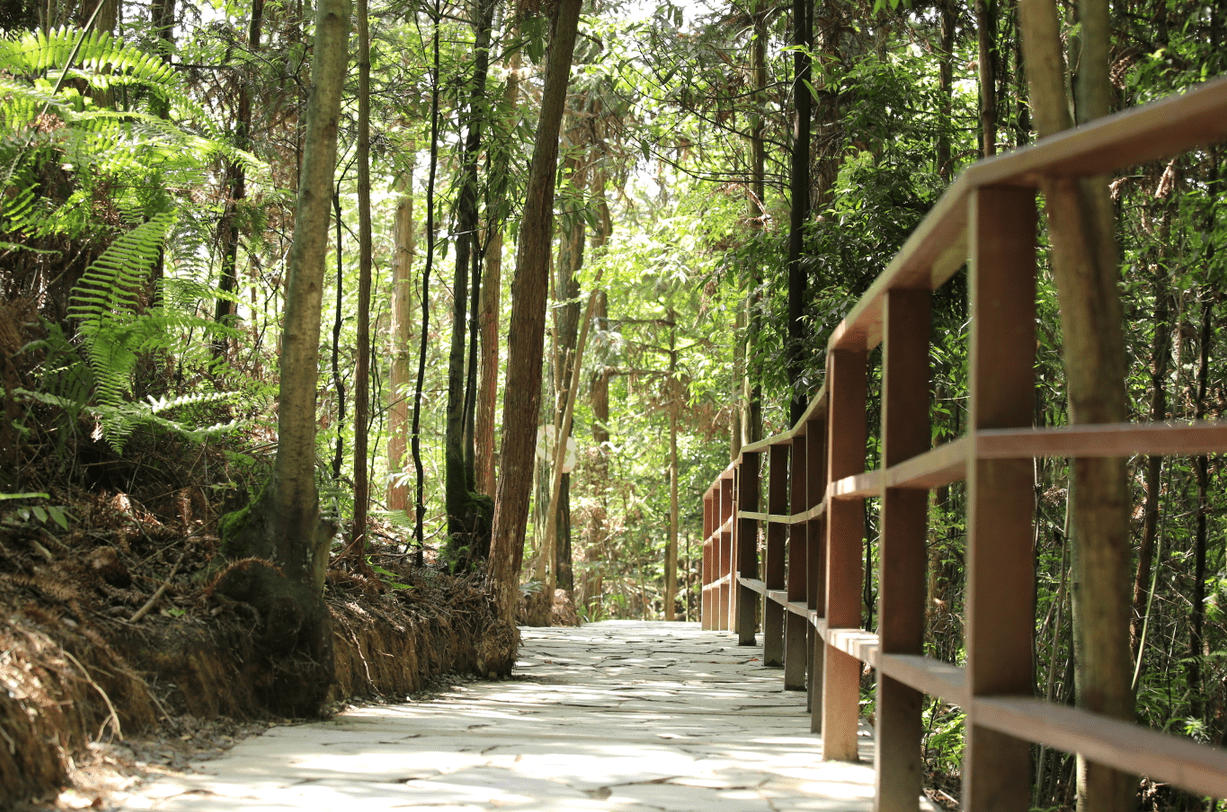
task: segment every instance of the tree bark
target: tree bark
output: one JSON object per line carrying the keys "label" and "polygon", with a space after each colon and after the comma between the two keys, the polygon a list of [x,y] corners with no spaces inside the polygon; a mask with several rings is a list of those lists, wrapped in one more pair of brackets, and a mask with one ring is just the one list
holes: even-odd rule
{"label": "tree bark", "polygon": [[408,488],[404,479],[408,434],[407,392],[411,381],[412,297],[411,273],[415,248],[414,244],[412,182],[413,168],[411,163],[401,187],[403,196],[398,203],[395,218],[393,242],[395,246],[392,288],[392,322],[390,330],[390,364],[388,416],[389,429],[388,452],[389,481],[387,495],[387,506],[390,511],[408,511]]}
{"label": "tree bark", "polygon": [[471,466],[475,456],[465,450],[466,408],[465,344],[469,314],[469,284],[478,285],[476,275],[470,281],[470,270],[478,253],[479,214],[478,205],[479,192],[478,159],[481,147],[490,41],[494,4],[491,0],[474,0],[472,25],[474,30],[474,63],[467,119],[467,133],[461,158],[459,187],[455,268],[453,279],[453,316],[448,368],[448,387],[445,447],[445,478],[448,537],[444,552],[448,562],[455,570],[466,570],[489,555],[489,522],[492,511],[491,500],[473,491],[476,476]]}
{"label": "tree bark", "polygon": [[[1059,296],[1071,422],[1077,424],[1122,422],[1128,417],[1125,387],[1126,365],[1112,206],[1105,177],[1089,179],[1044,179],[1040,185],[1045,195],[1054,274]],[[1130,676],[1129,514],[1130,502],[1124,458],[1073,459],[1074,589],[1077,705],[1119,719],[1132,719],[1134,707]],[[1020,9],[1034,118],[1041,138],[1071,127],[1061,53],[1057,9],[1051,0],[1024,0]],[[1082,0],[1079,7],[1082,32],[1079,79],[1079,119],[1086,122],[1108,112],[1110,87],[1108,80],[1108,16],[1106,0]],[[1135,778],[1079,758],[1078,803],[1080,812],[1120,810],[1134,806]]]}
{"label": "tree bark", "polygon": [[813,98],[811,90],[812,0],[793,0],[794,54],[794,96],[795,112],[790,191],[791,200],[788,260],[788,335],[787,357],[788,375],[791,388],[790,407],[790,425],[799,420],[805,411],[808,400],[808,388],[805,383],[804,342],[807,333],[804,322],[807,279],[802,260],[805,231],[810,212],[810,136]]}
{"label": "tree bark", "polygon": [[[496,490],[495,449],[495,429],[498,389],[500,334],[499,328],[502,287],[503,222],[501,218],[489,218],[492,231],[487,249],[479,312],[479,325],[481,350],[480,375],[475,421],[475,472],[478,492],[493,496]],[[490,203],[487,209],[503,207],[505,201],[508,169],[507,154],[501,151],[491,164]],[[507,82],[504,89],[503,106],[508,111],[513,111],[518,103],[521,53],[518,49],[509,58]],[[511,139],[511,123],[504,119],[500,126],[500,138]],[[518,36],[518,28],[512,36]]]}
{"label": "tree bark", "polygon": [[995,82],[996,78],[997,58],[996,37],[997,33],[995,0],[975,0],[975,12],[977,25],[978,69],[980,88],[981,150],[984,157],[990,157],[996,154],[997,111]]}
{"label": "tree bark", "polygon": [[500,617],[511,621],[516,606],[535,450],[535,428],[538,420],[550,246],[553,228],[553,199],[559,132],[582,4],[581,0],[560,0],[551,22],[551,33],[541,108],[520,228],[515,276],[512,283],[513,303],[508,345],[509,361],[504,398],[503,429],[499,465],[500,471],[494,517],[489,580],[494,591]]}
{"label": "tree bark", "polygon": [[411,449],[416,473],[415,498],[415,540],[418,547],[418,564],[421,565],[424,552],[424,494],[425,484],[420,441],[421,410],[428,345],[429,313],[429,286],[434,254],[435,232],[434,224],[435,206],[435,190],[438,159],[440,112],[440,31],[441,13],[440,4],[436,1],[432,16],[432,47],[430,153],[428,177],[426,191],[426,251],[422,282],[422,316],[411,434]]}
{"label": "tree bark", "polygon": [[[1163,456],[1153,455],[1147,459],[1146,488],[1142,538],[1139,546],[1138,561],[1134,579],[1132,605],[1131,648],[1134,658],[1138,656],[1148,600],[1148,592],[1158,530],[1160,488]],[[1150,418],[1152,422],[1161,422],[1167,418],[1166,394],[1166,380],[1170,349],[1171,329],[1169,311],[1169,297],[1164,280],[1165,272],[1161,269],[1156,269],[1154,280],[1155,295],[1154,334],[1152,341],[1151,380],[1151,405]]]}
{"label": "tree bark", "polygon": [[280,359],[281,388],[278,421],[278,446],[272,478],[254,504],[244,511],[228,515],[221,525],[224,550],[231,558],[263,558],[264,564],[239,561],[220,574],[215,589],[233,599],[255,604],[263,621],[258,633],[269,657],[265,699],[276,712],[299,715],[317,713],[333,677],[330,617],[322,596],[332,528],[321,521],[315,480],[316,438],[316,390],[328,215],[335,164],[341,91],[346,69],[350,7],[346,0],[322,0],[317,4],[314,58],[306,124],[306,140],[290,256]]}
{"label": "tree bark", "polygon": [[370,172],[370,44],[367,0],[355,0],[358,32],[358,127],[356,156],[358,172],[359,270],[357,329],[357,356],[354,375],[354,512],[350,541],[346,554],[352,567],[361,572],[371,572],[365,556],[368,509],[370,494],[368,471],[368,427],[370,419],[370,308],[372,277],[372,236]]}

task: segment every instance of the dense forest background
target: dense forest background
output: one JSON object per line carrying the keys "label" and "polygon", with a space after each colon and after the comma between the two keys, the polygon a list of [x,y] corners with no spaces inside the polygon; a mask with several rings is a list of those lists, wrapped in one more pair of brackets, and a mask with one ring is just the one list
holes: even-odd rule
{"label": "dense forest background", "polygon": [[[1033,140],[1016,0],[885,4],[591,3],[584,6],[560,136],[538,453],[522,590],[528,596],[568,589],[583,620],[625,617],[697,619],[702,493],[742,444],[783,429],[821,379],[826,338],[963,166]],[[165,437],[208,486],[200,501],[239,507],[261,490],[277,443],[278,359],[314,48],[314,8],[302,0],[5,2],[0,7],[0,168],[0,338],[5,401],[0,429],[0,515],[55,532],[79,521],[81,495],[122,496]],[[339,128],[319,354],[315,461],[323,511],[358,571],[369,544],[454,570],[483,566],[481,495],[494,497],[513,276],[553,5],[532,2],[374,2],[357,4]],[[1153,420],[1218,418],[1227,406],[1221,353],[1227,243],[1221,146],[1114,178],[1133,416]],[[1133,459],[1134,649],[1139,718],[1145,723],[1220,744],[1227,738],[1227,567],[1220,458]],[[1220,3],[1130,0],[1112,4],[1112,77],[1118,110],[1178,92],[1227,70],[1227,9]],[[1067,701],[1074,691],[1068,470],[1064,461],[1036,461],[1038,576],[1037,691]],[[936,492],[930,509],[930,644],[936,657],[961,658],[962,489]],[[957,435],[965,422],[966,302],[957,284],[935,300],[934,442]],[[1036,425],[1066,423],[1059,317],[1051,277],[1041,277]],[[937,774],[958,771],[962,713],[934,701],[926,711],[929,764]],[[1038,754],[1035,805],[1064,807],[1072,801],[1072,758]],[[865,624],[874,625],[874,510],[866,540]],[[1062,4],[1070,74],[1077,74],[1078,12]]]}

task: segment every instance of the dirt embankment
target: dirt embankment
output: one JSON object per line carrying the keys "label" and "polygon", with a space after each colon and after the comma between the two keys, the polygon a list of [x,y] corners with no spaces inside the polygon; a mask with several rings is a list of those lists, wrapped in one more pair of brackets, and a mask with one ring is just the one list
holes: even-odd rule
{"label": "dirt embankment", "polygon": [[[0,809],[24,799],[48,798],[73,781],[79,760],[101,743],[160,728],[180,730],[185,720],[256,719],[263,715],[261,651],[257,650],[258,620],[246,605],[220,601],[207,590],[218,543],[208,519],[192,520],[192,494],[179,493],[171,498],[188,507],[174,520],[151,512],[127,495],[77,495],[71,532],[35,517],[24,521],[10,510],[0,521],[0,671]],[[329,576],[328,601],[332,609],[336,677],[329,698],[397,697],[417,692],[441,674],[492,676],[509,674],[519,640],[516,627],[497,622],[479,576],[455,577],[429,567],[407,567],[407,557],[392,548],[373,553],[372,562],[389,574],[376,582],[338,569]]]}

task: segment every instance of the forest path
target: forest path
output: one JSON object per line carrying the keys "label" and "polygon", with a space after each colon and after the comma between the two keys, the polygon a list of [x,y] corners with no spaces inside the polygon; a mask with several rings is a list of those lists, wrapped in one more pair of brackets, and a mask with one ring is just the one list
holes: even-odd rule
{"label": "forest path", "polygon": [[515,678],[501,682],[466,684],[427,701],[353,709],[324,722],[277,727],[239,744],[220,759],[199,764],[197,773],[160,779],[129,796],[122,809],[193,810],[371,810],[417,808],[436,810],[517,810],[651,812],[781,812],[785,810],[869,810],[873,804],[872,742],[862,737],[861,764],[821,762],[821,738],[810,733],[804,692],[781,691],[780,671],[761,667],[761,648],[738,647],[732,634],[700,630],[698,624],[609,621],[572,628],[526,628]]}

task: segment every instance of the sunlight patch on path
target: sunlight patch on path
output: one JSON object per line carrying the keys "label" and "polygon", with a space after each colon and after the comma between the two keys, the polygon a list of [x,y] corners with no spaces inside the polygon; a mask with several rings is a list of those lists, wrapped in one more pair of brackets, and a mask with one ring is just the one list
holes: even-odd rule
{"label": "sunlight patch on path", "polygon": [[187,812],[223,810],[436,810],[541,810],[545,812],[783,812],[787,810],[871,810],[873,790],[872,743],[863,735],[860,764],[821,761],[821,739],[809,733],[804,692],[782,691],[779,671],[761,668],[759,648],[740,648],[729,634],[702,631],[696,624],[611,621],[570,629],[526,629],[514,680],[469,684],[427,701],[351,710],[326,722],[278,727],[238,745],[223,758],[201,764],[198,773],[161,779],[129,797],[121,808]]}

